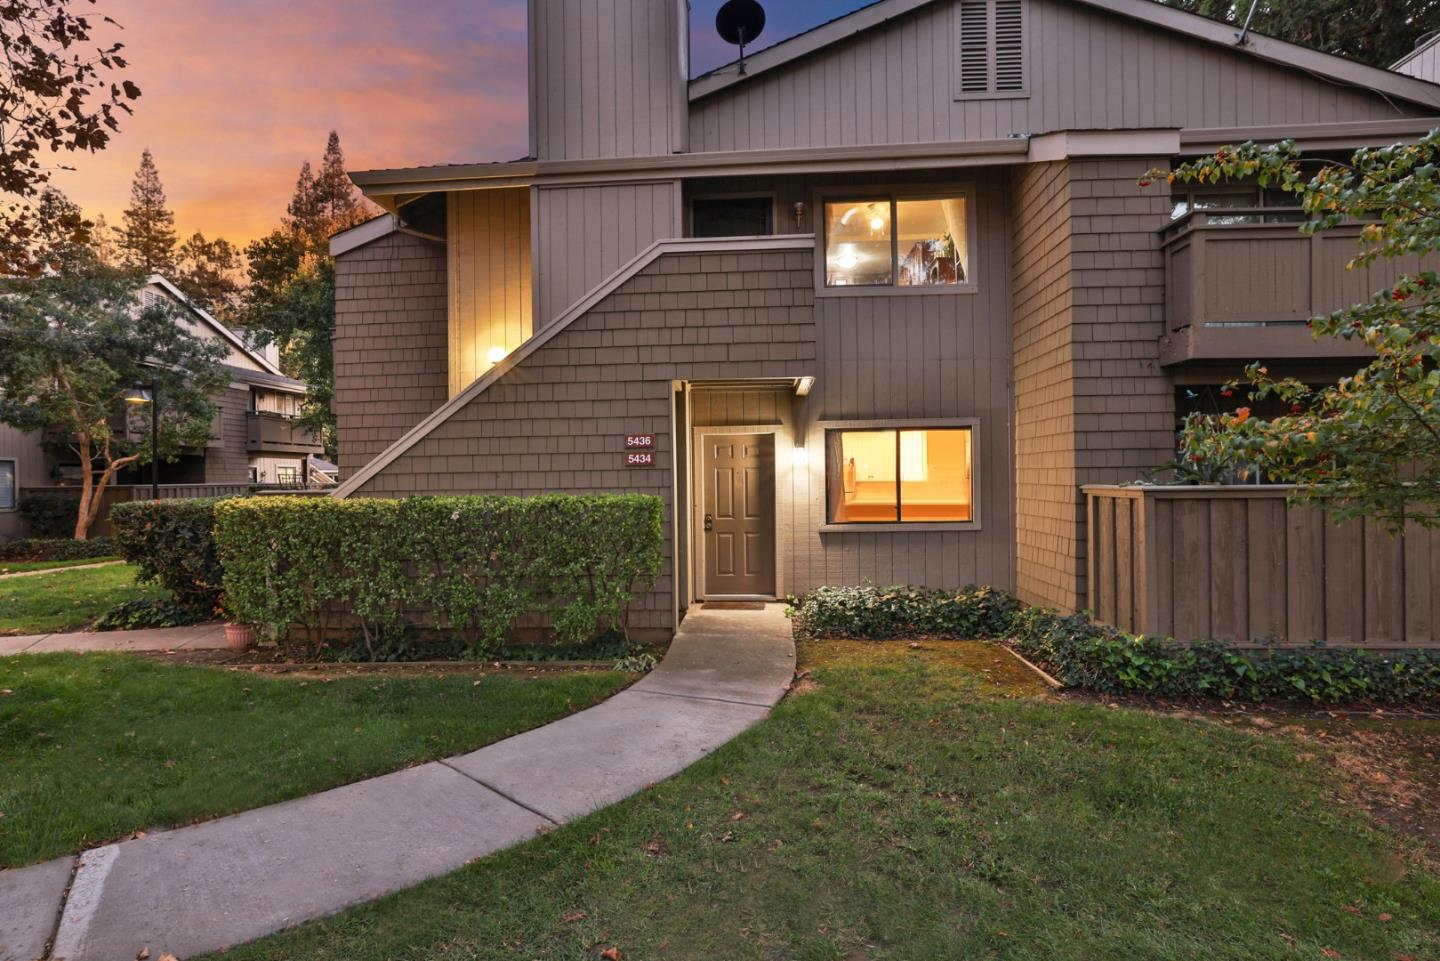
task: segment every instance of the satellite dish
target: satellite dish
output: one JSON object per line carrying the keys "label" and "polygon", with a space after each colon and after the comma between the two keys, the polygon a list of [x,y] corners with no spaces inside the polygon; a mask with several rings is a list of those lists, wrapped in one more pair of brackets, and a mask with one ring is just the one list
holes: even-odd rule
{"label": "satellite dish", "polygon": [[739,47],[739,75],[745,75],[744,50],[746,44],[754,42],[763,30],[766,18],[764,10],[756,0],[728,0],[716,14],[716,29],[722,39]]}

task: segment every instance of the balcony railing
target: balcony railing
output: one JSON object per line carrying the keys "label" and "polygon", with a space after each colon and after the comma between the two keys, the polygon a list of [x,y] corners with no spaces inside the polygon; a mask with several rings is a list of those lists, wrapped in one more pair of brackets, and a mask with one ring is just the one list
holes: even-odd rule
{"label": "balcony railing", "polygon": [[1345,225],[1308,236],[1298,230],[1306,215],[1297,210],[1282,208],[1226,208],[1193,211],[1161,229],[1166,272],[1166,331],[1161,340],[1161,364],[1168,365],[1191,361],[1238,361],[1299,359],[1364,358],[1369,352],[1357,341],[1312,337],[1305,320],[1364,301],[1418,265],[1414,258],[1378,260],[1368,268],[1346,271],[1345,264],[1356,255],[1361,224]]}
{"label": "balcony railing", "polygon": [[322,453],[322,445],[318,436],[313,430],[301,426],[293,419],[280,415],[261,412],[252,412],[247,415],[247,450],[286,453]]}

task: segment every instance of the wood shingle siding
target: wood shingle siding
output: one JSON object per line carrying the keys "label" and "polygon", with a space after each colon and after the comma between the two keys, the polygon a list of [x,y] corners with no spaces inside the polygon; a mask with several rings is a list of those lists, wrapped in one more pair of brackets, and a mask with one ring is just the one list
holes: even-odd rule
{"label": "wood shingle siding", "polygon": [[332,407],[336,416],[342,478],[352,474],[448,398],[446,244],[399,231],[336,258],[336,322],[334,344],[335,387]]}
{"label": "wood shingle siding", "polygon": [[[532,494],[554,491],[622,491],[655,493],[665,499],[667,520],[665,575],[633,611],[632,627],[667,634],[672,628],[671,449],[672,381],[734,377],[793,377],[814,374],[813,265],[809,251],[661,256],[559,333],[363,485],[359,495],[382,496],[444,492]],[[621,441],[626,433],[657,434],[657,468],[645,470],[625,469]]]}
{"label": "wood shingle siding", "polygon": [[1371,120],[1421,115],[1417,109],[1397,101],[1394,105],[1372,92],[1333,83],[1174,33],[1056,0],[1026,0],[1026,97],[954,100],[960,60],[954,49],[961,3],[935,3],[811,55],[695,101],[690,110],[690,149],[695,152],[845,145],[983,140],[1061,130],[1230,127]]}

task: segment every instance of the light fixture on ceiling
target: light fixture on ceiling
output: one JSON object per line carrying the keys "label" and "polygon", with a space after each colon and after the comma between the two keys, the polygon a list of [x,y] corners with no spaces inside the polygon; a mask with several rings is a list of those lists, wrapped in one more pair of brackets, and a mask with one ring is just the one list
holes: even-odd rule
{"label": "light fixture on ceiling", "polygon": [[843,250],[837,256],[835,260],[836,265],[843,270],[854,270],[860,260],[852,248]]}

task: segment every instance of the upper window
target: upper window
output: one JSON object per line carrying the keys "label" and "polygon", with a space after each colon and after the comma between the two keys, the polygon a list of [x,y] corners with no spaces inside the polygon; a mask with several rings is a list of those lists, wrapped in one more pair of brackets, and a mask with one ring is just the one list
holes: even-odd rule
{"label": "upper window", "polygon": [[967,197],[957,195],[938,198],[913,199],[884,196],[824,203],[825,238],[825,287],[862,287],[951,288],[971,284]]}
{"label": "upper window", "polygon": [[0,511],[8,511],[16,509],[17,503],[17,462],[11,458],[7,460],[0,460]]}
{"label": "upper window", "polygon": [[1026,87],[1024,47],[1024,0],[961,0],[956,17],[957,42],[955,92],[956,99],[1024,96]]}
{"label": "upper window", "polygon": [[829,430],[826,434],[828,519],[831,524],[974,522],[973,462],[973,431],[970,427],[942,428]]}
{"label": "upper window", "polygon": [[692,235],[697,238],[716,237],[766,236],[774,233],[773,216],[774,199],[769,196],[759,197],[715,198],[696,198],[691,203]]}

